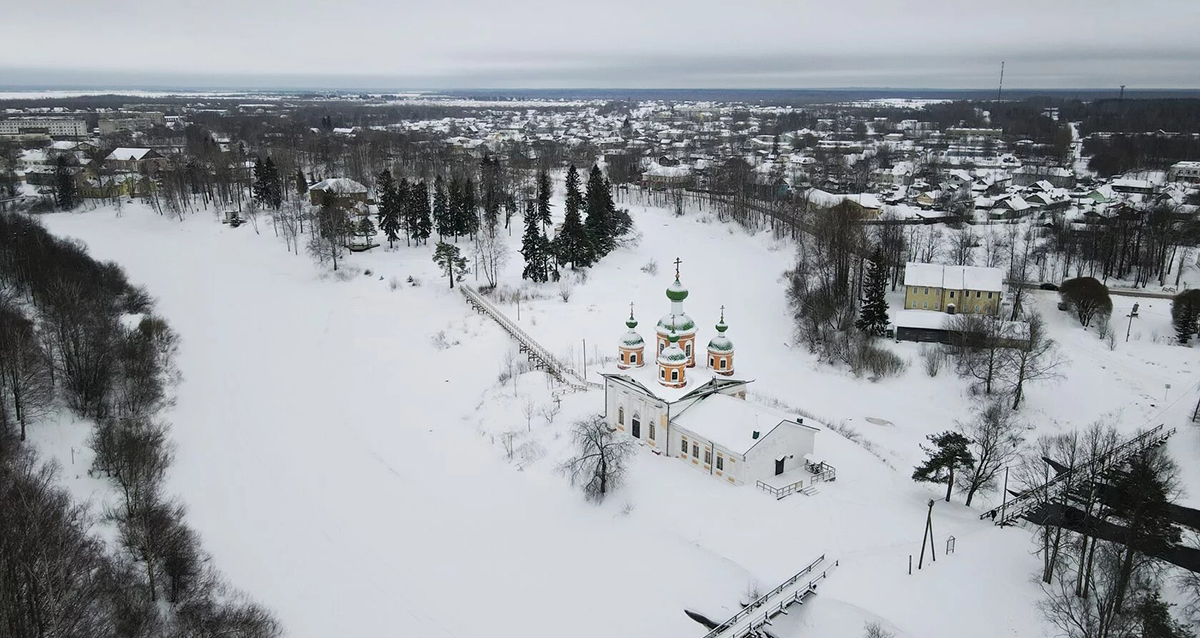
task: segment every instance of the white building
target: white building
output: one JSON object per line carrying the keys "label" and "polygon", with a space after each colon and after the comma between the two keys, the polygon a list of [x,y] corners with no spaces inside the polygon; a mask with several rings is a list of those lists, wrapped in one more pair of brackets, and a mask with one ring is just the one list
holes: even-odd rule
{"label": "white building", "polygon": [[638,440],[658,454],[675,458],[704,473],[735,485],[754,484],[800,469],[787,483],[803,483],[800,488],[814,480],[806,465],[813,452],[818,428],[798,417],[745,401],[746,387],[752,381],[734,377],[734,347],[727,335],[723,314],[706,349],[706,367],[696,367],[696,348],[683,349],[675,326],[688,326],[693,340],[696,329],[681,307],[688,294],[677,275],[675,282],[666,290],[672,312],[656,326],[655,363],[646,366],[644,340],[636,331],[638,323],[632,313],[626,323],[628,330],[620,339],[617,368],[605,372],[605,416],[609,426]]}
{"label": "white building", "polygon": [[1200,161],[1180,161],[1171,166],[1168,172],[1168,181],[1173,182],[1179,182],[1200,183]]}
{"label": "white building", "polygon": [[81,119],[57,117],[19,117],[0,120],[0,135],[7,135],[45,134],[53,137],[82,137],[87,135],[86,123]]}

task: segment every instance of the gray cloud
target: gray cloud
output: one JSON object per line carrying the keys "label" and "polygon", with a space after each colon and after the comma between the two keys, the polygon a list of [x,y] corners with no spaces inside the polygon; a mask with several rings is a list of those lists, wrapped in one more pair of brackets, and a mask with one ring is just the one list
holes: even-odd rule
{"label": "gray cloud", "polygon": [[[4,32],[9,41],[0,53],[0,85],[90,85],[215,86],[447,88],[452,87],[507,88],[700,88],[794,88],[865,87],[983,88],[995,85],[1000,60],[1007,61],[1006,86],[1036,88],[1155,87],[1200,88],[1200,45],[1193,36],[1200,24],[1193,0],[1143,0],[1137,4],[1116,0],[1011,0],[1002,4],[977,0],[844,1],[823,3],[788,0],[744,0],[734,3],[705,0],[608,0],[600,5],[542,0],[408,2],[357,0],[307,5],[274,0],[178,0],[148,5],[138,0],[44,0],[9,7]],[[74,18],[47,23],[47,14]]]}

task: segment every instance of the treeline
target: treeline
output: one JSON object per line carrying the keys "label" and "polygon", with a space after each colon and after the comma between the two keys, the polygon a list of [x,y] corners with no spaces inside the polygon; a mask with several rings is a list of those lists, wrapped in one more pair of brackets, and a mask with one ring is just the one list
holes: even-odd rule
{"label": "treeline", "polygon": [[1081,122],[1080,133],[1086,135],[1097,132],[1130,133],[1148,133],[1160,130],[1185,134],[1200,132],[1200,99],[1173,98],[1169,99],[1103,99],[1090,102],[1071,101],[1064,104],[1060,112],[1063,118]]}
{"label": "treeline", "polygon": [[[1133,278],[1135,285],[1144,286],[1152,282],[1162,285],[1168,283],[1170,275],[1174,274],[1174,284],[1178,286],[1185,266],[1191,258],[1195,247],[1200,241],[1200,223],[1191,215],[1182,213],[1169,201],[1145,204],[1120,206],[1110,218],[1091,217],[1081,224],[1071,224],[1059,213],[1053,214],[1042,231],[1047,241],[1043,249],[1058,257],[1057,263],[1061,270],[1057,278],[1088,276],[1104,280]],[[1056,275],[1043,268],[1041,272],[1043,282]]]}
{"label": "treeline", "polygon": [[1093,137],[1086,138],[1083,143],[1084,155],[1091,155],[1088,164],[1089,169],[1101,175],[1115,175],[1139,169],[1165,169],[1179,161],[1200,159],[1200,140],[1190,135],[1167,136],[1152,134],[1118,134],[1107,138]]}
{"label": "treeline", "polygon": [[[160,412],[178,375],[173,364],[178,338],[165,321],[153,314],[153,302],[145,291],[130,284],[118,265],[93,261],[79,243],[53,237],[36,221],[13,213],[0,215],[0,513],[0,634],[16,636],[201,636],[274,637],[282,632],[272,615],[227,586],[212,566],[195,533],[185,522],[185,509],[164,487],[173,451]],[[119,498],[97,518],[58,485],[56,465],[39,459],[23,441],[38,419],[62,406],[96,423],[88,442],[95,454],[91,472],[109,477]],[[99,523],[112,527],[114,540],[105,544],[93,528]]]}

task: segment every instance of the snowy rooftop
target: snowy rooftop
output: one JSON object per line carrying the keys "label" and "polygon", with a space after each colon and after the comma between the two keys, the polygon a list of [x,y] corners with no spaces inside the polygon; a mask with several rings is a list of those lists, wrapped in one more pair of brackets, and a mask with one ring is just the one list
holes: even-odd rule
{"label": "snowy rooftop", "polygon": [[134,161],[143,159],[152,150],[147,148],[135,148],[121,147],[115,149],[108,155],[106,159],[113,160]]}
{"label": "snowy rooftop", "polygon": [[[794,426],[815,428],[800,425],[793,416],[725,394],[715,394],[693,404],[673,419],[675,423],[712,442],[738,454],[745,454],[772,431],[787,422]],[[758,437],[753,436],[757,431]]]}
{"label": "snowy rooftop", "polygon": [[694,368],[685,368],[684,378],[686,382],[682,387],[674,388],[661,385],[658,379],[658,367],[652,356],[650,362],[639,368],[620,369],[613,366],[600,370],[603,376],[623,377],[644,388],[653,396],[668,403],[673,403],[682,399],[711,382],[720,384],[735,383],[749,383],[753,380],[743,377],[735,378],[716,375],[699,365]]}
{"label": "snowy rooftop", "polygon": [[948,266],[910,262],[905,265],[905,286],[914,286],[944,288],[958,290],[1002,291],[1003,287],[1003,269],[968,266]]}
{"label": "snowy rooftop", "polygon": [[313,190],[343,194],[346,193],[367,193],[367,187],[349,178],[330,178],[321,181],[311,186],[309,190]]}

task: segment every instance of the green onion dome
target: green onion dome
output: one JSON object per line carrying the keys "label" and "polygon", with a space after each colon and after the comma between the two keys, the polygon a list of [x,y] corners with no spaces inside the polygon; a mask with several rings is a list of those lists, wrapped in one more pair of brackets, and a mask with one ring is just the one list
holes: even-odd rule
{"label": "green onion dome", "polygon": [[674,282],[666,289],[666,295],[668,299],[674,302],[683,302],[688,296],[688,290],[683,286],[677,277]]}
{"label": "green onion dome", "polygon": [[661,318],[656,325],[656,329],[659,334],[666,335],[672,331],[672,320],[675,332],[684,336],[695,334],[697,330],[695,322],[686,314],[672,314],[668,313]]}

